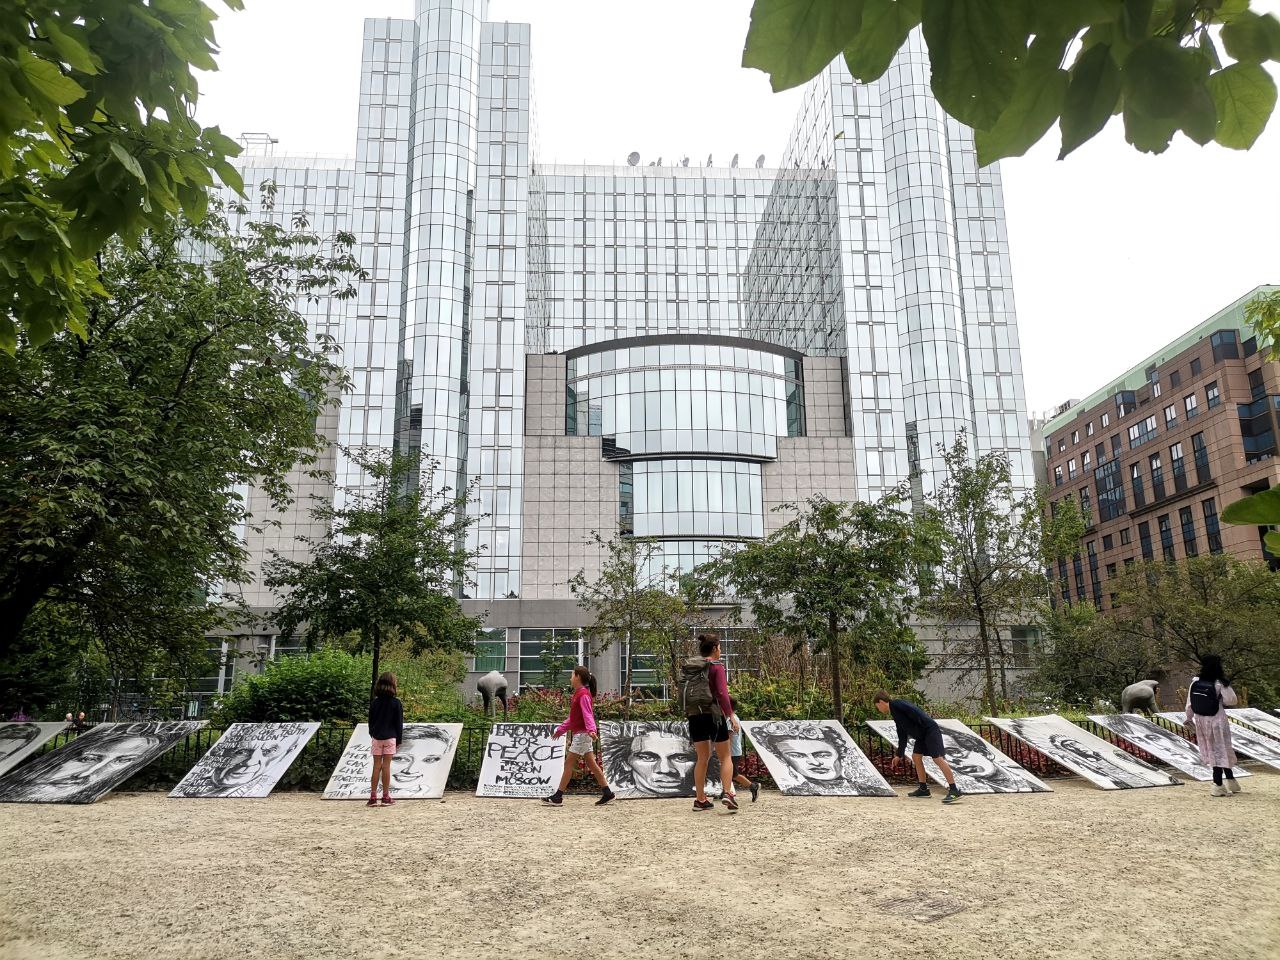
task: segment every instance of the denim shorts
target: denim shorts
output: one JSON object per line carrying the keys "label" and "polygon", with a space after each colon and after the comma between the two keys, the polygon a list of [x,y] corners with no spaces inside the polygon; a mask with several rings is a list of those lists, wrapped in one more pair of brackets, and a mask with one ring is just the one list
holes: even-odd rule
{"label": "denim shorts", "polygon": [[592,734],[582,732],[577,732],[571,735],[568,747],[568,753],[576,755],[583,755],[593,752],[594,747]]}

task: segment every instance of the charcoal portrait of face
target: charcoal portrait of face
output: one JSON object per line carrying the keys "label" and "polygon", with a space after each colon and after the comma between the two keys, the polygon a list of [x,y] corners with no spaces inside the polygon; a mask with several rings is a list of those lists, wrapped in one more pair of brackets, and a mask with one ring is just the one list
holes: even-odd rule
{"label": "charcoal portrait of face", "polygon": [[1181,785],[1180,781],[1063,718],[1055,714],[1012,719],[988,718],[992,723],[1046,755],[1061,765],[1105,789],[1124,789],[1157,786]]}
{"label": "charcoal portrait of face", "polygon": [[[393,795],[400,799],[419,799],[438,798],[442,796],[461,734],[462,724],[409,723],[404,725],[402,739],[391,761],[391,787]],[[359,724],[355,729],[324,790],[325,799],[364,799],[368,796],[373,765],[372,746],[367,724]]]}
{"label": "charcoal portrait of face", "polygon": [[62,747],[44,755],[0,780],[0,801],[9,802],[91,803],[120,784],[189,734],[204,726],[204,721],[169,722],[100,724]]}
{"label": "charcoal portrait of face", "polygon": [[[694,796],[694,771],[696,752],[689,740],[687,724],[681,721],[636,722],[636,721],[601,723],[602,765],[609,783],[618,796],[624,798],[673,798]],[[719,765],[713,753],[708,772],[708,782],[719,784]]]}
{"label": "charcoal portrait of face", "polygon": [[894,795],[887,783],[840,725],[833,721],[757,721],[744,723],[743,727],[783,794],[802,796],[841,796]]}
{"label": "charcoal portrait of face", "polygon": [[10,722],[0,723],[0,776],[8,772],[41,747],[49,740],[67,727],[67,722],[50,723],[22,722]]}
{"label": "charcoal portrait of face", "polygon": [[[960,721],[951,719],[938,719],[946,761],[951,767],[957,784],[964,793],[1014,793],[1051,792],[1047,786]],[[869,720],[866,724],[896,748],[897,728],[893,720]],[[925,771],[934,783],[946,784],[945,777],[932,759],[925,758]],[[911,754],[914,743],[908,740],[907,755]]]}
{"label": "charcoal portrait of face", "polygon": [[[1195,746],[1183,738],[1146,718],[1133,714],[1111,714],[1107,715],[1090,715],[1089,719],[1111,732],[1123,740],[1155,757],[1164,763],[1197,780],[1205,782],[1212,780],[1212,769],[1203,763]],[[1249,776],[1248,771],[1238,767],[1233,770],[1235,777]]]}
{"label": "charcoal portrait of face", "polygon": [[319,723],[268,723],[264,724],[233,724],[172,791],[169,796],[177,798],[238,798],[267,796],[285,773],[319,727]]}

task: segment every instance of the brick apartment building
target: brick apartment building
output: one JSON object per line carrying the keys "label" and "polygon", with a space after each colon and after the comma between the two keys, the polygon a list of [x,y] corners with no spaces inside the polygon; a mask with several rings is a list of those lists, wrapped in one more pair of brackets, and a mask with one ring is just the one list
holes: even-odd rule
{"label": "brick apartment building", "polygon": [[1257,294],[1277,289],[1265,285],[1250,292],[1090,396],[1074,404],[1043,425],[1046,482],[1052,503],[1074,496],[1089,522],[1078,553],[1055,570],[1066,601],[1090,602],[1103,611],[1113,606],[1109,582],[1127,563],[1155,559],[1174,560],[1207,553],[1226,553],[1244,559],[1272,558],[1263,548],[1261,528],[1222,525],[1218,517],[1226,504],[1280,482],[1280,458],[1276,458],[1280,399],[1280,364],[1267,360],[1244,318],[1244,306]]}

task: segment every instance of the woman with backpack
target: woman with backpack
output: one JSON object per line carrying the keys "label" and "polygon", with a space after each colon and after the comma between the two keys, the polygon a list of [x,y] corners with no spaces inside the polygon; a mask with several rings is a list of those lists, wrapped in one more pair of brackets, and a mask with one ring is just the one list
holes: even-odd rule
{"label": "woman with backpack", "polygon": [[1242,790],[1231,771],[1238,761],[1233,748],[1229,719],[1225,708],[1237,705],[1237,697],[1224,673],[1220,656],[1206,655],[1201,660],[1201,669],[1189,684],[1185,716],[1186,726],[1194,724],[1197,746],[1202,762],[1212,768],[1213,781],[1212,796],[1220,797]]}

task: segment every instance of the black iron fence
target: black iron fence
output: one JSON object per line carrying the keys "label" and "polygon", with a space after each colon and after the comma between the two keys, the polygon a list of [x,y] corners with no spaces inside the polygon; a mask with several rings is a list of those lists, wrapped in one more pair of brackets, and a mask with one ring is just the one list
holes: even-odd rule
{"label": "black iron fence", "polygon": [[[323,724],[284,776],[277,789],[312,791],[323,790],[353,731],[352,724]],[[224,732],[207,726],[178,742],[174,747],[123,784],[120,791],[170,790],[204,755]],[[1054,761],[986,721],[968,724],[975,732],[1038,777],[1051,779],[1073,775]],[[465,724],[447,783],[449,790],[475,790],[489,730],[488,723]],[[912,772],[893,770],[894,746],[862,723],[850,727],[850,735],[875,766],[890,782],[906,783],[915,780]],[[1108,730],[1085,718],[1073,721],[1086,730],[1154,765],[1163,766],[1157,758],[1127,743]],[[771,782],[767,769],[744,737],[743,772],[754,779]],[[50,740],[39,753],[58,748],[78,735],[70,728]],[[584,772],[574,782],[574,788],[595,790],[594,782]]]}

